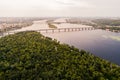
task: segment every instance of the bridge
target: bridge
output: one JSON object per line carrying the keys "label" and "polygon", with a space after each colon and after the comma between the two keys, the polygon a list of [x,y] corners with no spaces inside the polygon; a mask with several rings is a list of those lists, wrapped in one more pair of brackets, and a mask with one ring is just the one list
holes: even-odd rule
{"label": "bridge", "polygon": [[[74,32],[72,31],[76,32],[74,31],[80,31],[91,30],[95,30],[95,28],[91,27],[81,27],[79,28],[53,28],[47,29],[33,30],[25,30],[28,31],[36,31],[42,33],[50,33],[63,32]],[[14,34],[19,32],[23,32],[21,31],[8,31],[10,32],[0,33],[0,36],[6,36],[4,35]]]}
{"label": "bridge", "polygon": [[[94,30],[94,28],[92,27],[83,27],[79,28],[61,28],[49,29],[44,29],[36,30],[35,31],[39,32],[43,32],[47,33],[52,32],[52,33],[59,32],[68,32],[79,31],[90,30]],[[34,31],[34,30],[33,30],[33,31]]]}

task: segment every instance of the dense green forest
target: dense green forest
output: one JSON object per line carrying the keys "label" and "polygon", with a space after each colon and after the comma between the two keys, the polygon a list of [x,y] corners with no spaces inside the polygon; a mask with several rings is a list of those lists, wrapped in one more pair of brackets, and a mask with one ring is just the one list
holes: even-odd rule
{"label": "dense green forest", "polygon": [[120,32],[120,19],[115,19],[107,18],[104,18],[100,19],[83,19],[85,20],[79,19],[67,19],[66,22],[74,24],[81,24],[91,26],[95,28],[96,29],[103,29],[104,30],[109,29],[111,31],[116,32]]}
{"label": "dense green forest", "polygon": [[[109,19],[97,19],[92,21],[96,24],[94,24],[95,26],[95,28],[105,29],[109,29],[110,31],[115,30],[118,32],[120,31],[120,20],[118,19],[119,20]],[[94,27],[94,26],[93,25],[93,27]]]}
{"label": "dense green forest", "polygon": [[0,80],[120,80],[120,67],[117,65],[104,60],[91,54],[90,53],[83,50],[79,50],[76,48],[72,46],[70,46],[66,44],[60,44],[59,41],[55,40],[50,39],[52,38],[46,37],[37,32],[31,31],[27,32],[23,32],[17,33],[13,35],[10,35],[0,38]]}
{"label": "dense green forest", "polygon": [[103,25],[116,26],[120,26],[120,20],[118,19],[119,20],[109,19],[97,19],[93,20],[93,22],[99,24],[99,25]]}
{"label": "dense green forest", "polygon": [[48,23],[49,28],[58,28],[56,26],[51,23]]}

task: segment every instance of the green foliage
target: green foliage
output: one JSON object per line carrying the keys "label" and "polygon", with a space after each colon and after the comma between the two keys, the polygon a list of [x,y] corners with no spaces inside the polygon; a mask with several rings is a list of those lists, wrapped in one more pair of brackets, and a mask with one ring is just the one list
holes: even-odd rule
{"label": "green foliage", "polygon": [[102,27],[100,28],[104,30],[105,29],[109,29],[110,31],[115,30],[120,31],[120,27]]}
{"label": "green foliage", "polygon": [[116,65],[104,60],[94,56],[91,54],[83,50],[79,51],[78,49],[73,46],[70,46],[65,44],[61,44],[55,40],[50,39],[52,38],[45,37],[39,33],[31,31],[32,32],[22,32],[12,35],[7,36],[0,39],[0,80],[120,80],[120,67]]}
{"label": "green foliage", "polygon": [[48,23],[49,28],[58,28],[56,26],[50,23]]}
{"label": "green foliage", "polygon": [[97,27],[98,25],[100,29],[109,29],[110,31],[115,30],[120,31],[120,26],[119,28],[120,24],[120,20],[108,19],[97,19],[92,21],[97,24]]}
{"label": "green foliage", "polygon": [[108,19],[97,19],[92,21],[100,25],[104,25],[115,26],[120,26],[120,20]]}
{"label": "green foliage", "polygon": [[[20,28],[25,27],[33,25],[33,22],[29,21],[27,22],[15,23],[13,24],[17,24],[16,25],[3,28],[4,29],[0,29],[0,35],[5,32],[13,30],[22,29]],[[7,25],[7,24],[6,23],[6,25]],[[11,25],[12,25],[12,24],[11,23]]]}

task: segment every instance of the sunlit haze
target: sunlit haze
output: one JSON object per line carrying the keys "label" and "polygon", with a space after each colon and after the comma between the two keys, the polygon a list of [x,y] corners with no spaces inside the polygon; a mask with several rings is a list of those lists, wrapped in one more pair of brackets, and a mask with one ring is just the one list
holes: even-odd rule
{"label": "sunlit haze", "polygon": [[26,17],[24,16],[29,17],[49,17],[47,16],[52,17],[60,16],[77,17],[119,17],[120,11],[120,0],[0,0],[0,17]]}

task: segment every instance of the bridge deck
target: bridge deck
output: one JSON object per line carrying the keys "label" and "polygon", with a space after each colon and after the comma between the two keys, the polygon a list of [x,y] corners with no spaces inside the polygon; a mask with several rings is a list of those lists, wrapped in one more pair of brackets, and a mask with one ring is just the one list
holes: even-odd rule
{"label": "bridge deck", "polygon": [[83,27],[85,28],[81,27],[83,28],[62,28],[50,29],[45,29],[35,30],[39,32],[44,32],[45,30],[46,34],[48,32],[53,32],[54,34],[55,31],[60,32],[66,32],[77,31],[90,30],[94,30],[94,28],[92,27]]}
{"label": "bridge deck", "polygon": [[[50,32],[54,33],[57,32],[66,32],[79,31],[90,30],[94,30],[94,28],[92,27],[82,27],[80,28],[59,28],[51,29],[47,29],[33,30],[25,30],[28,31],[32,31],[43,32],[47,33]],[[14,34],[14,33],[23,32],[21,31],[13,31],[11,32],[6,32],[5,35]],[[0,33],[1,34],[4,36],[4,34],[2,33]]]}

